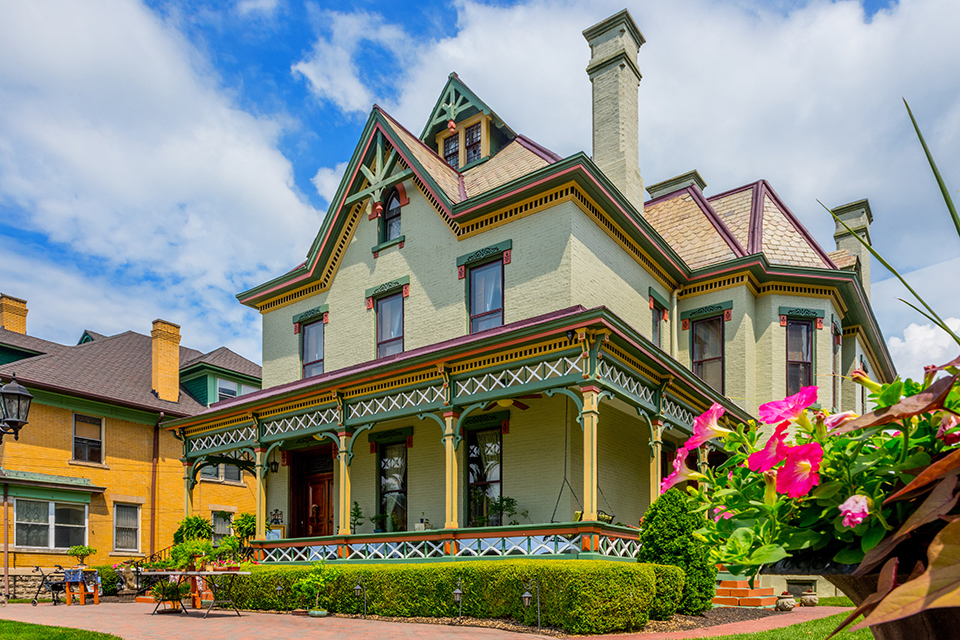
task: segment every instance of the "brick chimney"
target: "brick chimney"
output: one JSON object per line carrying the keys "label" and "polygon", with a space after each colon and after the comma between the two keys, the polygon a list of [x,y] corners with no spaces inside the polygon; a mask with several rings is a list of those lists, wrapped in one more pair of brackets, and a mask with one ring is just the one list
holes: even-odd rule
{"label": "brick chimney", "polygon": [[[873,218],[868,200],[864,199],[834,208],[832,212],[854,232],[868,244],[872,246],[869,231]],[[871,281],[870,266],[871,254],[844,226],[837,222],[834,237],[838,251],[844,249],[857,256],[860,263],[860,275],[863,287],[868,298],[870,297],[870,285]]]}
{"label": "brick chimney", "polygon": [[591,58],[586,70],[592,85],[593,161],[639,211],[643,211],[644,189],[639,167],[638,136],[638,89],[641,76],[637,61],[639,48],[646,41],[628,11],[625,9],[582,32],[590,46]]}
{"label": "brick chimney", "polygon": [[22,334],[26,334],[26,317],[28,312],[26,300],[13,297],[6,294],[0,293],[0,327],[8,330]]}
{"label": "brick chimney", "polygon": [[153,320],[153,328],[151,332],[152,342],[152,389],[161,400],[177,402],[179,398],[179,344],[181,339],[179,326],[161,319]]}

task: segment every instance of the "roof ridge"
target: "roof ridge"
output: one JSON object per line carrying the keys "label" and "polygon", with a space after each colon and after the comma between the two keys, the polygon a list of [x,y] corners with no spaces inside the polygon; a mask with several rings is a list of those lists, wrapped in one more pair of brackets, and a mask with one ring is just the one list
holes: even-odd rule
{"label": "roof ridge", "polygon": [[457,169],[448,164],[444,158],[422,140],[411,132],[384,109],[378,105],[374,103],[373,108],[381,113],[385,117],[416,141],[420,145],[427,150],[438,159],[447,167],[452,171],[459,176],[462,173]]}
{"label": "roof ridge", "polygon": [[532,152],[551,163],[561,161],[562,157],[539,143],[522,134],[517,134],[517,137],[513,140],[518,142],[523,146]]}
{"label": "roof ridge", "polygon": [[747,253],[733,234],[700,191],[692,186],[687,186],[683,191],[688,192],[701,208],[701,210],[717,231],[738,257],[744,257]]}
{"label": "roof ridge", "polygon": [[838,270],[836,265],[824,250],[782,200],[769,183],[765,179],[761,179],[762,191],[770,196],[771,200],[784,216],[801,235],[814,251],[824,262],[827,268]]}

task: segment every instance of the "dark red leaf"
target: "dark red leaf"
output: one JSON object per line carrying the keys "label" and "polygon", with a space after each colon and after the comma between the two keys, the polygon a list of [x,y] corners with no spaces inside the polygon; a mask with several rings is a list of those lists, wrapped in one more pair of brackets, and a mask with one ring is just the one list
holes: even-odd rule
{"label": "dark red leaf", "polygon": [[891,558],[883,567],[880,572],[878,580],[878,588],[877,592],[865,598],[858,607],[845,618],[841,623],[827,638],[827,640],[852,623],[856,618],[862,614],[866,615],[870,613],[883,598],[892,591],[895,585],[896,572],[898,564],[898,558]]}
{"label": "dark red leaf", "polygon": [[905,398],[894,405],[865,414],[832,431],[830,435],[838,435],[866,428],[887,424],[923,413],[934,411],[942,407],[954,384],[960,376],[941,378],[917,395]]}
{"label": "dark red leaf", "polygon": [[960,469],[960,449],[957,449],[939,460],[931,464],[912,481],[900,490],[885,499],[884,504],[890,503],[937,480],[944,478],[949,474]]}

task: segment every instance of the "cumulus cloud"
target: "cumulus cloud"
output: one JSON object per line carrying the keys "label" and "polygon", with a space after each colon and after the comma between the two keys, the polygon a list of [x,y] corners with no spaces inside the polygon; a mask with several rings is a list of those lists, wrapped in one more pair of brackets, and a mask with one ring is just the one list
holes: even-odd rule
{"label": "cumulus cloud", "polygon": [[278,8],[279,0],[240,0],[236,6],[236,12],[242,16],[257,15],[267,16],[273,13]]}
{"label": "cumulus cloud", "polygon": [[312,179],[312,182],[316,188],[318,193],[328,205],[331,203],[349,162],[344,161],[331,168],[329,167],[321,167]]}
{"label": "cumulus cloud", "polygon": [[[905,329],[902,336],[892,336],[888,342],[888,347],[897,364],[898,372],[902,378],[910,377],[918,381],[923,379],[923,367],[929,365],[941,365],[954,359],[960,354],[960,347],[946,332],[932,324],[921,325],[912,322]],[[944,318],[945,323],[955,333],[960,334],[960,318]]]}

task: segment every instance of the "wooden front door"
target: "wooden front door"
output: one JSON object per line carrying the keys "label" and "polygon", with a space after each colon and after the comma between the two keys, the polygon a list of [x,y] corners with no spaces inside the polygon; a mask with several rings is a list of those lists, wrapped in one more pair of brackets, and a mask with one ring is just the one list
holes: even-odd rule
{"label": "wooden front door", "polygon": [[307,512],[307,536],[328,536],[334,534],[333,497],[333,473],[326,473],[320,475],[308,477],[307,482],[309,501]]}

